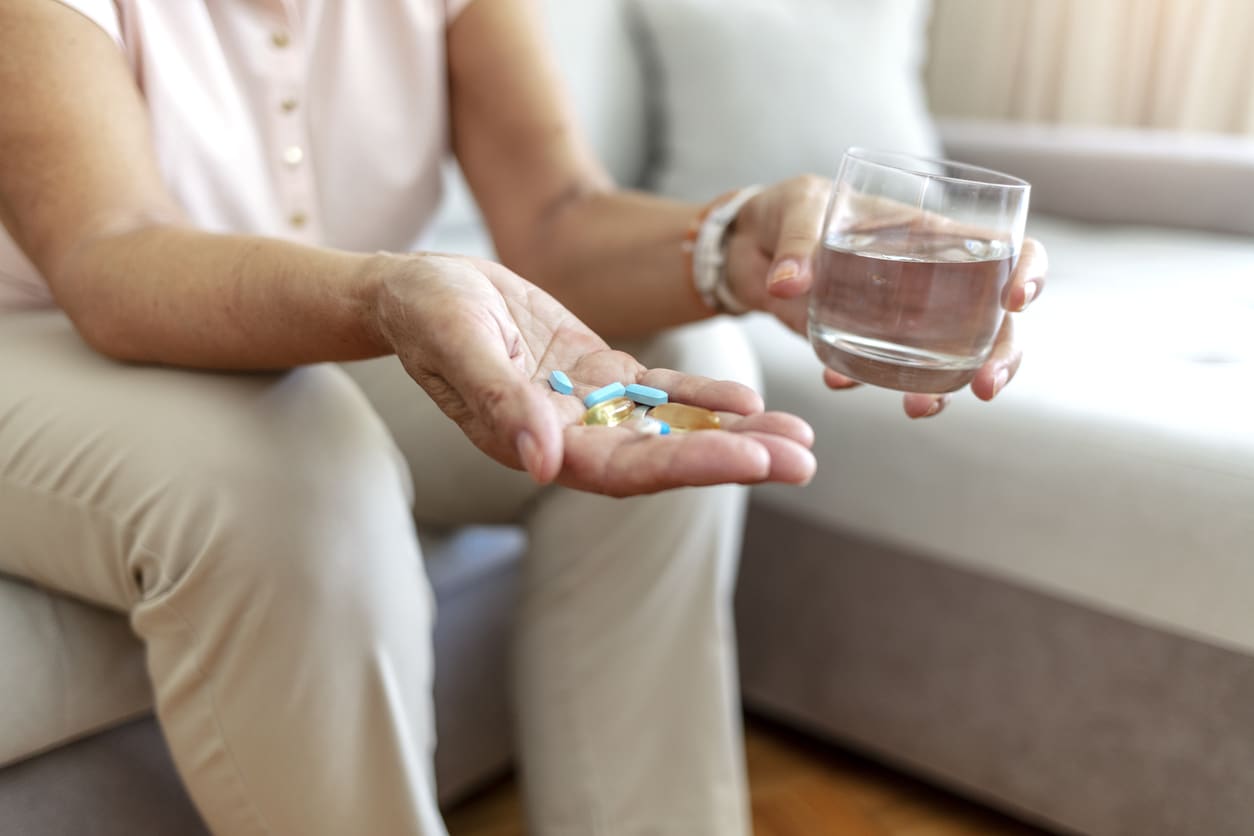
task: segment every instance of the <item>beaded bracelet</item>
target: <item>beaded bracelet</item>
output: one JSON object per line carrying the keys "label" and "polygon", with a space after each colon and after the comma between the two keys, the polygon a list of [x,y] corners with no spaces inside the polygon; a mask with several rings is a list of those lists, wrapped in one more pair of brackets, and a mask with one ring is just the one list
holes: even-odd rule
{"label": "beaded bracelet", "polygon": [[685,237],[685,251],[688,255],[688,277],[696,293],[706,307],[721,313],[739,314],[747,312],[748,308],[735,297],[727,283],[726,258],[727,231],[745,204],[763,190],[761,186],[751,186],[724,194],[705,206],[690,226]]}

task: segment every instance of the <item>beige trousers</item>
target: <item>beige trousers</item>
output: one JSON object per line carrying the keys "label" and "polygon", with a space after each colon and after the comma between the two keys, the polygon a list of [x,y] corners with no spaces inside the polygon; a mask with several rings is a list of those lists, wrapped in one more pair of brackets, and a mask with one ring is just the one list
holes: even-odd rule
{"label": "beige trousers", "polygon": [[[745,495],[738,487],[686,490],[622,501],[534,485],[524,476],[497,466],[472,447],[390,358],[346,367],[317,366],[282,374],[228,375],[116,364],[91,353],[58,312],[0,314],[0,571],[127,613],[145,645],[159,718],[190,795],[215,833],[299,836],[400,836],[444,834],[433,791],[432,603],[413,524],[515,520],[529,530],[515,649],[517,717],[530,830],[536,836],[634,835],[737,836],[748,832],[730,603]],[[713,321],[669,334],[636,348],[646,363],[753,381],[753,359],[736,329]]]}

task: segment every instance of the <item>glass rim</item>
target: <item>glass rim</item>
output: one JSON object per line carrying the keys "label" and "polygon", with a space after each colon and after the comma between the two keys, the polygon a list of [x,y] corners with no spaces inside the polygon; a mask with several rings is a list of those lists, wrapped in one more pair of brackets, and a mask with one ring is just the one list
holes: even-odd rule
{"label": "glass rim", "polygon": [[[970,184],[984,187],[1013,190],[1028,190],[1032,186],[1028,181],[993,169],[942,158],[894,151],[880,151],[860,146],[853,146],[846,149],[843,156],[861,163],[883,169],[893,170],[939,181]],[[958,171],[972,172],[983,177],[968,177],[924,171],[915,166],[923,163],[937,164]]]}

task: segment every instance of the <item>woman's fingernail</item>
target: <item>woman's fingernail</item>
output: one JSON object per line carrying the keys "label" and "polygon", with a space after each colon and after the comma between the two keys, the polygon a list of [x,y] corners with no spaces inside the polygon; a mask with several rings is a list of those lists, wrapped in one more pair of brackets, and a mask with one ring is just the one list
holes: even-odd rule
{"label": "woman's fingernail", "polygon": [[944,399],[936,399],[923,417],[930,417],[935,415],[940,412],[944,404]]}
{"label": "woman's fingernail", "polygon": [[1007,368],[1003,368],[997,372],[994,382],[993,393],[993,397],[996,397],[1001,391],[1007,383],[1009,378],[1009,371]]}
{"label": "woman's fingernail", "polygon": [[1026,308],[1034,299],[1038,291],[1038,284],[1034,281],[1025,282],[1024,289],[1024,298],[1019,310]]}
{"label": "woman's fingernail", "polygon": [[800,273],[800,267],[797,262],[790,260],[781,263],[774,269],[768,280],[768,285],[774,285],[797,277]]}
{"label": "woman's fingernail", "polygon": [[539,476],[542,465],[542,454],[534,437],[530,432],[524,430],[519,433],[516,443],[518,453],[522,464],[526,471],[535,479]]}

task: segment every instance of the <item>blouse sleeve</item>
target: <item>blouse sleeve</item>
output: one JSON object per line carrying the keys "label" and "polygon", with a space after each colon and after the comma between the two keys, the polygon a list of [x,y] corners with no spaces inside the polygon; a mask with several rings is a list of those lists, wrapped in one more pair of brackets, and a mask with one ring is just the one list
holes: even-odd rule
{"label": "blouse sleeve", "polygon": [[[120,48],[125,48],[121,32],[121,24],[118,10],[113,0],[55,0],[63,5],[76,11],[95,23],[108,34]],[[449,0],[456,5],[465,5],[464,0]]]}

